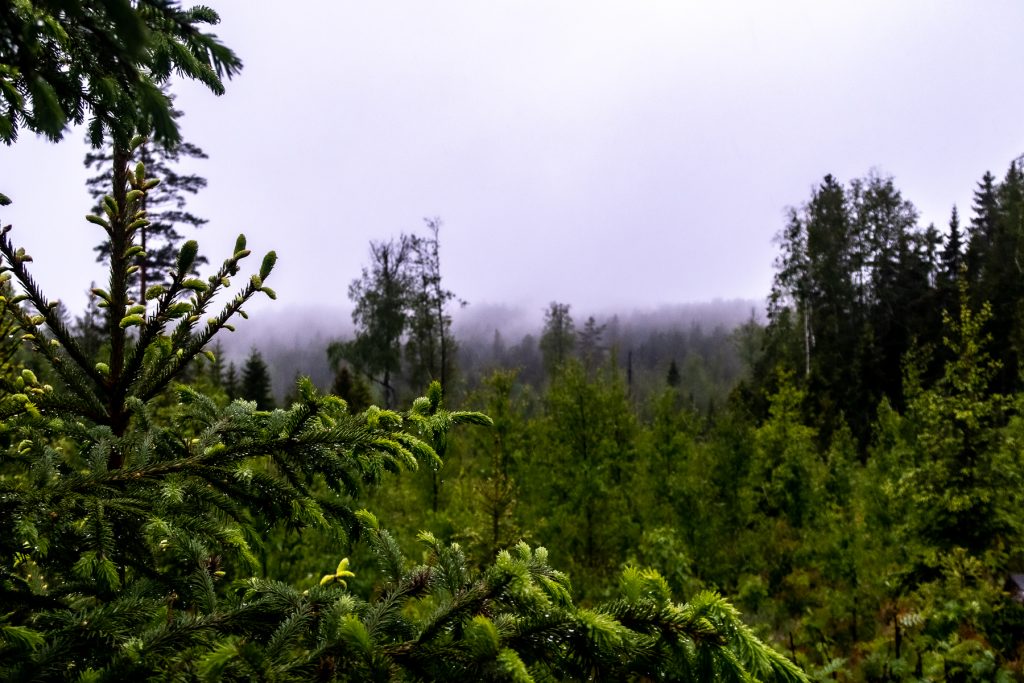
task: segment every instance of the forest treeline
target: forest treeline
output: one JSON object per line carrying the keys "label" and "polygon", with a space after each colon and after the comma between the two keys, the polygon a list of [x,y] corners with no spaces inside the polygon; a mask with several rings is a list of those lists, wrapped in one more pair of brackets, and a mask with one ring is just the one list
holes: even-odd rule
{"label": "forest treeline", "polygon": [[[698,406],[720,405],[749,365],[745,349],[730,342],[736,328],[745,323],[764,304],[748,300],[727,300],[610,314],[594,314],[605,326],[601,342],[607,351],[614,349],[625,365],[633,351],[634,383],[641,394],[661,388],[668,367],[674,359],[681,372],[690,374],[696,379],[685,383],[695,389],[694,400]],[[316,385],[326,389],[333,384],[336,373],[324,349],[333,341],[351,338],[354,329],[348,311],[337,309],[288,310],[268,310],[239,325],[236,333],[220,340],[224,370],[233,362],[238,374],[255,347],[267,365],[274,399],[283,404],[298,375],[310,377]],[[530,310],[478,303],[474,301],[453,310],[452,333],[457,343],[456,373],[447,390],[460,397],[473,390],[490,371],[498,367],[520,367],[524,377],[543,378],[543,360],[537,342],[543,329],[543,309]]]}
{"label": "forest treeline", "polygon": [[[645,343],[620,344],[612,320],[574,321],[569,304],[551,303],[540,334],[509,346],[497,337],[484,363],[476,356],[461,370],[456,351],[449,377],[464,373],[461,403],[491,415],[495,428],[474,430],[447,444],[441,464],[404,478],[371,500],[405,545],[423,525],[438,537],[456,541],[478,562],[522,539],[549,547],[554,562],[567,570],[585,603],[614,594],[614,571],[625,566],[653,566],[680,595],[713,588],[732,598],[761,634],[822,681],[1018,680],[1024,621],[1022,476],[1020,251],[1024,246],[1024,176],[1015,160],[1000,182],[986,172],[964,225],[955,207],[944,230],[920,224],[918,212],[890,178],[873,173],[845,184],[827,175],[778,232],[779,257],[765,325],[754,319],[729,331],[652,334]],[[374,395],[373,373],[339,355],[337,391],[355,403]],[[403,340],[395,336],[393,386],[405,386]],[[312,572],[305,555],[288,558],[282,572]],[[352,294],[366,295],[372,267]]]}
{"label": "forest treeline", "polygon": [[[352,286],[355,334],[326,349],[336,374],[331,390],[357,409],[413,395],[424,379],[440,377],[441,338],[447,349],[444,371],[453,401],[492,416],[494,428],[471,430],[445,443],[440,462],[368,495],[403,547],[412,547],[421,528],[457,544],[477,563],[522,540],[546,546],[586,605],[615,595],[615,571],[632,566],[653,567],[680,596],[715,589],[732,599],[761,634],[821,681],[1016,680],[1021,675],[1024,599],[1022,476],[1020,253],[1024,243],[1024,174],[1015,160],[1001,181],[985,173],[964,224],[956,207],[943,229],[921,224],[917,210],[890,178],[873,173],[844,184],[827,175],[805,203],[791,209],[777,236],[779,251],[766,316],[726,329],[631,329],[614,318],[575,320],[568,303],[552,302],[537,335],[464,344],[450,331],[454,296],[440,282],[438,221],[429,222],[426,237],[404,236],[370,246],[370,264]],[[290,550],[282,539],[276,572],[297,581],[315,574],[316,553]],[[392,351],[369,359],[358,351],[359,343]],[[426,244],[432,259],[428,275],[416,251]]]}

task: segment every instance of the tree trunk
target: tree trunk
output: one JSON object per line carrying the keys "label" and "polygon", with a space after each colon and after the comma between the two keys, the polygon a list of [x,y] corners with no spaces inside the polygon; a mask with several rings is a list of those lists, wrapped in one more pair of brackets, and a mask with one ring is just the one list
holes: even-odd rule
{"label": "tree trunk", "polygon": [[[129,150],[116,144],[113,153],[113,180],[112,197],[117,206],[116,214],[110,218],[111,234],[111,262],[110,301],[108,322],[111,342],[109,374],[106,384],[108,419],[115,436],[122,436],[127,428],[128,416],[125,407],[126,384],[123,377],[126,348],[126,332],[119,324],[126,314],[129,273],[129,263],[125,255],[131,243],[128,232],[129,216],[127,212],[127,195]],[[110,469],[120,469],[124,464],[124,456],[121,450],[114,448],[107,463]]]}

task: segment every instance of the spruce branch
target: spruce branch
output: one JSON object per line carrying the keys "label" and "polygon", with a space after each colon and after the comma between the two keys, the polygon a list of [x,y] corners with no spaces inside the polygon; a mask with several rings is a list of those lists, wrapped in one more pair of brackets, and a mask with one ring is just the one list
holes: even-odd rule
{"label": "spruce branch", "polygon": [[[100,416],[103,412],[102,401],[89,381],[102,387],[103,377],[91,364],[75,339],[59,316],[57,306],[44,295],[25,265],[31,259],[26,257],[23,249],[16,249],[8,236],[11,226],[7,225],[0,232],[0,251],[6,263],[4,270],[11,272],[25,293],[5,301],[5,307],[35,349],[47,360],[80,402],[90,407],[90,413]],[[38,315],[31,315],[17,304],[26,298],[36,310]],[[41,327],[44,323],[53,336],[49,339]]]}
{"label": "spruce branch", "polygon": [[[208,320],[204,329],[196,335],[191,332],[220,290],[229,286],[229,277],[238,273],[240,260],[249,254],[247,250],[240,250],[226,259],[217,274],[209,279],[210,286],[194,295],[189,311],[175,329],[170,338],[172,353],[164,363],[151,374],[143,373],[132,387],[132,393],[144,400],[149,400],[165,388],[196,356],[202,352],[216,334],[224,329],[230,329],[229,321],[237,314],[243,314],[242,308],[253,296],[267,289],[261,282],[250,281],[230,302],[225,305],[217,316]],[[172,289],[162,296],[167,297],[166,311],[170,311],[173,305],[171,295]],[[141,364],[141,358],[133,363],[133,368]],[[178,273],[175,278],[183,277]],[[161,321],[154,321],[159,325]]]}

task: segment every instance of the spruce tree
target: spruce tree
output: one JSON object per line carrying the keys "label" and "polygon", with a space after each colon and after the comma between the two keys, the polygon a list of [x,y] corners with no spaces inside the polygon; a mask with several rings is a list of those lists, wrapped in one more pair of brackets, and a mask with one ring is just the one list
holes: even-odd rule
{"label": "spruce tree", "polygon": [[666,384],[671,388],[676,389],[680,386],[681,380],[681,376],[675,358],[671,362],[666,375]]}
{"label": "spruce tree", "polygon": [[224,376],[224,390],[229,400],[234,400],[240,396],[240,388],[237,368],[234,362],[230,362]]}
{"label": "spruce tree", "polygon": [[570,359],[576,343],[576,331],[570,312],[571,305],[557,302],[551,302],[545,314],[544,327],[539,342],[539,348],[541,352],[545,369],[549,378],[553,378],[564,364]]}
{"label": "spruce tree", "polygon": [[986,171],[974,193],[973,212],[968,231],[967,251],[965,260],[971,284],[978,282],[982,276],[997,231],[998,213],[999,212],[996,177],[990,172]]}
{"label": "spruce tree", "polygon": [[271,381],[268,368],[259,351],[253,348],[246,360],[242,370],[242,375],[239,390],[239,397],[244,400],[254,402],[258,410],[268,410],[274,407]]}
{"label": "spruce tree", "polygon": [[637,532],[629,507],[629,479],[632,474],[633,438],[637,425],[629,405],[627,389],[617,368],[608,363],[597,376],[589,376],[579,361],[570,358],[558,371],[545,397],[547,447],[535,456],[545,475],[531,496],[542,496],[552,510],[550,522],[560,541],[556,554],[585,574],[597,577],[604,575],[615,565],[626,539]]}
{"label": "spruce tree", "polygon": [[99,360],[98,356],[106,338],[107,321],[103,309],[99,306],[97,298],[91,294],[96,288],[96,283],[92,282],[88,291],[89,297],[86,309],[82,315],[75,318],[73,326],[73,332],[85,356]]}
{"label": "spruce tree", "polygon": [[210,349],[214,357],[210,364],[206,373],[212,386],[219,389],[223,389],[225,385],[225,377],[226,371],[223,358],[223,347],[221,341],[217,340]]}
{"label": "spruce tree", "polygon": [[494,422],[493,428],[486,434],[476,433],[478,444],[474,450],[490,455],[487,475],[476,487],[476,511],[481,519],[484,532],[481,542],[486,557],[494,556],[498,551],[509,547],[524,534],[516,520],[517,488],[515,477],[518,461],[523,458],[526,447],[522,400],[517,380],[517,372],[513,370],[496,370],[485,379],[481,391],[488,414]]}
{"label": "spruce tree", "polygon": [[949,311],[954,318],[958,317],[959,289],[960,278],[966,273],[966,267],[963,250],[963,235],[960,225],[958,210],[954,204],[950,217],[949,228],[944,246],[939,257],[939,266],[936,276],[936,286],[939,305],[942,310]]}
{"label": "spruce tree", "polygon": [[926,391],[914,386],[908,412],[915,428],[917,462],[903,473],[901,487],[917,504],[913,532],[930,540],[944,550],[957,546],[979,553],[1020,532],[1016,513],[1021,503],[1021,461],[1014,449],[1009,452],[999,448],[1000,432],[1008,417],[1011,398],[993,390],[1001,364],[988,351],[994,338],[986,331],[992,316],[992,307],[987,304],[974,311],[970,305],[966,283],[961,283],[959,314],[955,319],[949,312],[944,315],[944,344],[950,353],[941,378]]}
{"label": "spruce tree", "polygon": [[[138,149],[137,156],[150,173],[161,179],[160,184],[147,193],[144,207],[149,224],[138,231],[139,244],[144,252],[135,258],[138,268],[132,276],[141,297],[150,282],[162,282],[175,265],[176,254],[183,238],[179,228],[193,229],[201,227],[208,221],[193,214],[187,209],[187,195],[194,195],[206,186],[206,179],[196,174],[180,172],[179,165],[182,160],[208,158],[202,149],[191,143],[182,140],[173,145],[168,143],[160,144],[148,140]],[[85,157],[84,166],[99,173],[88,179],[86,184],[90,195],[97,203],[93,208],[94,213],[102,210],[99,205],[109,186],[114,150],[112,144],[101,150],[91,150]],[[109,243],[103,240],[96,248],[98,262],[107,263],[110,257]],[[193,264],[193,273],[208,262],[204,256],[197,256]],[[181,111],[172,108],[171,115],[176,121],[181,115]],[[173,96],[168,95],[168,101],[173,102]]]}
{"label": "spruce tree", "polygon": [[607,349],[602,343],[602,338],[607,324],[598,325],[594,316],[589,316],[582,329],[577,332],[577,345],[579,352],[579,356],[584,366],[589,373],[595,372],[604,362]]}
{"label": "spruce tree", "polygon": [[350,371],[348,365],[342,365],[337,371],[331,389],[332,393],[346,401],[349,408],[353,413],[361,412],[372,404],[372,398],[369,387],[363,379]]}
{"label": "spruce tree", "polygon": [[251,584],[248,597],[226,589],[222,583],[256,569],[261,527],[284,520],[296,527],[320,527],[344,536],[358,533],[359,523],[344,501],[364,481],[375,481],[384,471],[416,466],[418,459],[435,457],[428,443],[403,428],[406,422],[435,441],[451,423],[485,420],[480,415],[445,413],[436,400],[423,399],[407,416],[377,410],[361,421],[349,416],[342,402],[318,395],[308,379],[299,385],[301,400],[289,411],[261,412],[242,402],[220,409],[206,397],[183,385],[176,388],[181,408],[170,424],[157,420],[154,403],[212,339],[257,293],[275,294],[264,284],[276,261],[273,251],[221,311],[206,319],[213,298],[226,289],[249,253],[243,236],[217,273],[205,281],[188,275],[198,247],[191,241],[182,246],[170,283],[150,286],[143,304],[129,296],[130,264],[139,247],[134,238],[145,220],[138,211],[146,192],[155,186],[141,163],[130,171],[127,154],[116,159],[113,192],[104,199],[104,215],[88,219],[105,230],[111,240],[110,289],[93,291],[110,315],[109,361],[96,363],[85,354],[27,270],[31,258],[11,242],[5,227],[0,238],[4,277],[15,280],[26,293],[9,299],[14,314],[26,340],[47,360],[59,381],[45,386],[28,370],[13,382],[1,408],[7,433],[19,444],[0,453],[0,587],[0,675],[4,680],[86,678],[109,681],[176,670],[185,675],[207,674],[242,635],[259,640],[263,657],[297,669],[302,661],[281,634],[295,614],[275,600],[273,584]]}
{"label": "spruce tree", "polygon": [[963,262],[963,238],[960,226],[958,210],[954,204],[951,212],[947,237],[941,256],[942,273],[944,277],[951,281],[958,279]]}

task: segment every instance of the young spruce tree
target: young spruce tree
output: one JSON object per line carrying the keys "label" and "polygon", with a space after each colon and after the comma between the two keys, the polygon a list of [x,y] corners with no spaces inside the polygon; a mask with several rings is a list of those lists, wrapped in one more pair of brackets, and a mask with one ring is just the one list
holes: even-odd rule
{"label": "young spruce tree", "polygon": [[246,400],[254,402],[258,410],[265,410],[274,408],[274,400],[272,392],[272,385],[268,367],[259,351],[253,347],[243,366],[240,390],[240,397]]}

